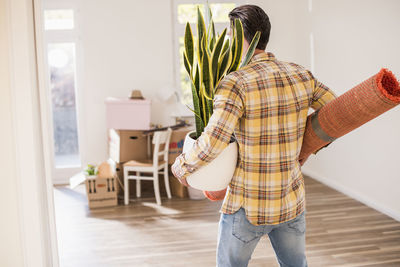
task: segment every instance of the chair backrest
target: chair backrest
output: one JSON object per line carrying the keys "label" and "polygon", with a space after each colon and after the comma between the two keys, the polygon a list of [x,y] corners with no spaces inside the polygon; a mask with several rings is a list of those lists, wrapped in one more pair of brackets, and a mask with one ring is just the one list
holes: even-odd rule
{"label": "chair backrest", "polygon": [[[169,127],[167,131],[159,131],[154,133],[153,139],[152,143],[154,144],[153,159],[153,165],[158,165],[158,161],[160,156],[163,156],[164,161],[168,162],[169,145],[170,139],[172,133],[172,129],[170,128]],[[160,150],[161,145],[163,145],[164,143],[164,146],[162,150]]]}

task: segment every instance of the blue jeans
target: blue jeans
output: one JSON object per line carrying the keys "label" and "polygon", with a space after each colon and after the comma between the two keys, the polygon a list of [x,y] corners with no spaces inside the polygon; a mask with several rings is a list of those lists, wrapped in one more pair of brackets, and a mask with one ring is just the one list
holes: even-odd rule
{"label": "blue jeans", "polygon": [[307,262],[305,252],[305,232],[306,228],[305,219],[305,211],[294,219],[290,221],[276,225],[265,225],[257,226],[250,223],[246,217],[245,210],[242,208],[233,214],[221,214],[219,225],[217,252],[217,267],[242,267],[247,266],[253,252],[261,237],[267,234],[277,257],[280,266],[285,267],[307,267]]}

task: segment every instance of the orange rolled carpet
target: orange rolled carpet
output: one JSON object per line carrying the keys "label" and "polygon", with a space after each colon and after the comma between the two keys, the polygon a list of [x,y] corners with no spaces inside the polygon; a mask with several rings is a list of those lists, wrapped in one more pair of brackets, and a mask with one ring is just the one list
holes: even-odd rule
{"label": "orange rolled carpet", "polygon": [[382,69],[379,73],[371,77],[340,96],[312,114],[308,116],[303,141],[302,148],[299,157],[300,162],[306,160],[311,154],[316,152],[336,139],[354,130],[364,124],[396,106],[400,103],[400,89],[399,84],[392,72],[386,69]]}
{"label": "orange rolled carpet", "polygon": [[[379,73],[371,77],[353,88],[308,116],[303,141],[302,148],[299,157],[300,162],[305,161],[311,154],[316,152],[336,139],[348,133],[396,106],[400,103],[400,86],[393,73],[386,69],[382,69]],[[206,197],[213,201],[224,200],[226,189],[219,191],[204,191]]]}

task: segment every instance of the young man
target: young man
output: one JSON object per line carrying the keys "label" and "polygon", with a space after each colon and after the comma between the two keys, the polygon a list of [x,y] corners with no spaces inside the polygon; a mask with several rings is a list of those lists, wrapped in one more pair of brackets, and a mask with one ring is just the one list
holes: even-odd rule
{"label": "young man", "polygon": [[305,199],[304,182],[298,157],[300,152],[309,108],[318,109],[336,97],[332,91],[315,79],[309,71],[298,65],[277,60],[272,53],[264,52],[268,43],[271,26],[267,14],[259,7],[252,5],[243,5],[232,10],[229,15],[231,22],[236,18],[240,19],[243,25],[245,39],[244,52],[257,31],[261,31],[261,37],[254,55],[249,64],[241,69],[226,76],[220,83],[215,93],[214,112],[206,128],[191,150],[179,156],[172,167],[173,173],[183,184],[187,185],[185,178],[191,173],[211,161],[227,146],[233,133],[237,140],[239,148],[238,164],[222,205],[217,248],[217,263],[218,267],[233,266],[247,266],[255,247],[262,236],[267,234],[281,266],[307,266],[305,251]]}

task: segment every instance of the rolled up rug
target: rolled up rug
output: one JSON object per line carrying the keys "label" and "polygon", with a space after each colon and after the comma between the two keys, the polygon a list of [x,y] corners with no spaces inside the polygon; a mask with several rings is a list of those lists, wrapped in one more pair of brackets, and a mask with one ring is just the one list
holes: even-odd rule
{"label": "rolled up rug", "polygon": [[[392,72],[386,69],[381,69],[380,72],[361,83],[308,116],[301,151],[299,157],[300,162],[304,161],[313,153],[328,145],[336,139],[354,130],[364,124],[396,106],[400,103],[400,87],[398,82]],[[218,191],[204,191],[204,195],[209,199],[213,201],[223,200],[227,189]]]}
{"label": "rolled up rug", "polygon": [[299,157],[299,161],[305,161],[311,154],[316,152],[336,139],[354,130],[364,124],[396,106],[400,103],[400,86],[393,73],[386,69],[381,69],[379,73],[371,77],[353,88],[308,116],[303,141],[302,148]]}

